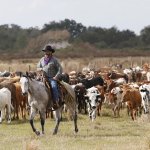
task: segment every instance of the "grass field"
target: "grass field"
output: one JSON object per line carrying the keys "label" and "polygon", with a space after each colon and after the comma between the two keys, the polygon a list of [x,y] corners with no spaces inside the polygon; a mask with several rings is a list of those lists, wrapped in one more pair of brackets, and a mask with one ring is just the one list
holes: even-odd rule
{"label": "grass field", "polygon": [[[59,130],[57,135],[52,135],[52,130],[55,124],[54,120],[49,118],[46,120],[45,131],[45,135],[37,137],[32,131],[30,126],[28,120],[24,121],[22,120],[16,121],[12,121],[12,123],[8,125],[5,121],[0,125],[0,150],[117,150],[145,150],[150,149],[150,123],[147,121],[141,121],[141,119],[136,119],[138,120],[133,122],[129,116],[127,116],[125,109],[121,110],[121,117],[117,118],[113,118],[111,109],[104,106],[103,105],[102,116],[96,118],[95,122],[90,121],[87,115],[80,114],[78,117],[78,122],[79,132],[75,135],[73,131],[73,122],[67,120],[66,114],[63,114],[63,121],[61,122]],[[35,122],[36,128],[40,129],[39,117],[37,115]]]}
{"label": "grass field", "polygon": [[[63,59],[59,58],[60,62],[62,65],[64,72],[69,72],[73,70],[77,71],[81,71],[83,67],[88,67],[92,69],[97,69],[95,70],[102,68],[109,67],[115,64],[122,64],[123,68],[128,68],[132,67],[141,66],[141,68],[143,64],[146,63],[150,64],[150,57],[89,57],[87,58],[71,58]],[[38,59],[17,59],[2,61],[0,59],[0,71],[5,71],[5,70],[13,72],[16,71],[23,71],[23,72],[31,70],[31,71],[35,71],[36,69],[37,64],[40,59],[41,58],[36,58]]]}
{"label": "grass field", "polygon": [[[22,120],[16,121],[12,121],[12,123],[8,124],[4,121],[0,126],[0,150],[130,150],[146,150],[150,149],[150,121],[142,121],[142,119],[137,119],[139,120],[133,122],[130,116],[127,116],[125,109],[121,110],[121,117],[117,118],[112,117],[112,111],[108,107],[103,106],[102,111],[102,116],[96,118],[95,122],[90,121],[87,115],[78,115],[78,124],[79,132],[75,135],[73,131],[73,122],[67,120],[66,114],[63,114],[63,120],[60,125],[59,130],[57,135],[53,136],[52,133],[52,129],[54,128],[55,122],[53,119],[47,118],[45,126],[45,135],[43,136],[37,137],[32,131],[28,120],[24,121]],[[62,60],[63,67],[65,71],[79,70],[85,66],[94,66],[97,68],[107,66],[111,64],[118,63],[122,63],[124,67],[127,67],[136,65],[140,65],[146,62],[149,63],[149,57],[142,58],[142,57],[133,58],[129,57],[130,58],[107,58],[85,59],[72,59]],[[13,71],[28,71],[30,66],[32,71],[36,69],[36,65],[39,59],[31,60],[12,60],[8,62],[0,62],[0,71],[8,70]],[[40,123],[38,115],[35,120],[35,124],[39,130],[40,128]]]}

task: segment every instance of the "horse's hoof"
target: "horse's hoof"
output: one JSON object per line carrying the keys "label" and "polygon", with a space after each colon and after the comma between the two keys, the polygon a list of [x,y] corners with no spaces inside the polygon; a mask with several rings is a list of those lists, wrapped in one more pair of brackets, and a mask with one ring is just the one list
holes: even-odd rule
{"label": "horse's hoof", "polygon": [[12,122],[10,121],[6,122],[9,124]]}
{"label": "horse's hoof", "polygon": [[76,133],[80,130],[77,129],[75,129],[75,133]]}
{"label": "horse's hoof", "polygon": [[36,135],[39,136],[40,135],[40,131],[35,131]]}
{"label": "horse's hoof", "polygon": [[56,135],[58,133],[55,131],[54,130],[53,135]]}
{"label": "horse's hoof", "polygon": [[45,134],[43,130],[42,133],[43,136]]}

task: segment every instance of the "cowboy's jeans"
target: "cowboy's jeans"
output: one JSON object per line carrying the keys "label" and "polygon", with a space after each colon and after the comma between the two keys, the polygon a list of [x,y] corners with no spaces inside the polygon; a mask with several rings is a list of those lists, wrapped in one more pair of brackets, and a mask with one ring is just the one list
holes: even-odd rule
{"label": "cowboy's jeans", "polygon": [[59,99],[59,92],[58,88],[57,81],[53,79],[49,79],[49,83],[51,84],[52,92],[53,99],[54,101],[58,101]]}

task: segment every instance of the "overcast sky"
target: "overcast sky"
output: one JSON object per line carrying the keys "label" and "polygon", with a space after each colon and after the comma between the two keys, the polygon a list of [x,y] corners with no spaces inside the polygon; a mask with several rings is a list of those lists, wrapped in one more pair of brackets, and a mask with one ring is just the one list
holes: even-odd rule
{"label": "overcast sky", "polygon": [[49,23],[51,21],[60,21],[66,18],[75,20],[77,23],[81,23],[85,26],[96,26],[98,27],[109,28],[115,25],[120,31],[128,29],[133,31],[137,34],[146,26],[150,25],[150,0],[0,0],[0,25],[5,24],[16,24],[24,28],[32,27],[36,27],[42,28],[45,23]]}

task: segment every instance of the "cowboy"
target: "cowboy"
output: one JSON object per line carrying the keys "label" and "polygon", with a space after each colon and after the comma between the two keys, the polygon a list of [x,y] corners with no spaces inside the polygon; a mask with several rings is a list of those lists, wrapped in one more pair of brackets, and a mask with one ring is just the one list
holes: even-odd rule
{"label": "cowboy", "polygon": [[59,107],[59,97],[60,95],[58,87],[57,80],[59,75],[62,74],[62,67],[58,60],[53,56],[53,54],[55,51],[55,50],[52,46],[48,44],[48,45],[45,46],[42,50],[44,53],[44,57],[41,58],[37,65],[37,70],[40,71],[42,70],[46,75],[46,76],[48,79],[50,85],[52,89],[53,104],[53,108],[56,109]]}

